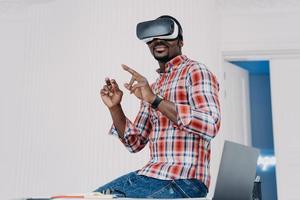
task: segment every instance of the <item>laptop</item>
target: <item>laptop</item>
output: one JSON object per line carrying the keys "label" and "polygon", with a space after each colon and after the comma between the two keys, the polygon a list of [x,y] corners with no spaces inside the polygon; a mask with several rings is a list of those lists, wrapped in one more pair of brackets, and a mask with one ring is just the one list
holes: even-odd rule
{"label": "laptop", "polygon": [[[228,141],[225,141],[222,156],[218,175],[214,195],[212,199],[213,200],[252,200],[252,193],[256,172],[257,161],[259,153],[259,150],[255,148]],[[211,200],[210,198],[196,198],[199,200]]]}

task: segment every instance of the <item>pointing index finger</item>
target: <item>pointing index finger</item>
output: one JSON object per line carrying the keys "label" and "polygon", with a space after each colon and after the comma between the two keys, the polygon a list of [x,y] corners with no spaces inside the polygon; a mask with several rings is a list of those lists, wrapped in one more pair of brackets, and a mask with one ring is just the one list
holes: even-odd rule
{"label": "pointing index finger", "polygon": [[124,64],[121,65],[125,71],[127,71],[134,76],[135,75],[139,75],[137,72],[126,65]]}

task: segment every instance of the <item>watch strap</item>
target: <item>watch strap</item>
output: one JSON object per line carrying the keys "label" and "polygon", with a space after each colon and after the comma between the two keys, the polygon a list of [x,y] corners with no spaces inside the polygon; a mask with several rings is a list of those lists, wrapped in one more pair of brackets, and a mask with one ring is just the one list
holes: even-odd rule
{"label": "watch strap", "polygon": [[152,108],[155,109],[156,109],[163,99],[163,98],[158,95],[156,95],[155,99],[151,105]]}

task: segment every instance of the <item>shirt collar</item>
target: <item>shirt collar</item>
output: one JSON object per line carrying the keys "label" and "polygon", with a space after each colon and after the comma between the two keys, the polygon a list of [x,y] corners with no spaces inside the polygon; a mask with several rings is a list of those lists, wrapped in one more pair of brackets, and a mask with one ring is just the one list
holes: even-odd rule
{"label": "shirt collar", "polygon": [[175,57],[165,64],[166,65],[165,70],[165,72],[160,72],[160,68],[156,70],[157,72],[161,74],[164,73],[168,73],[172,71],[172,70],[176,70],[187,58],[187,56],[183,55],[179,55]]}

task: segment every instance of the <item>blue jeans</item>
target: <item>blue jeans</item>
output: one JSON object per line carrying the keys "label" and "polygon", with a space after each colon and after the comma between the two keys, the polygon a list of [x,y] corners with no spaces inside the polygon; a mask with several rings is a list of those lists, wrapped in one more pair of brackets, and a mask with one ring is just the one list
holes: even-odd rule
{"label": "blue jeans", "polygon": [[161,180],[137,174],[137,172],[131,172],[114,180],[111,182],[103,186],[98,188],[95,192],[101,192],[107,194],[113,194],[118,197],[135,198],[187,198],[206,197],[207,193],[207,189],[205,185],[200,181],[196,179],[189,179],[167,180]]}

